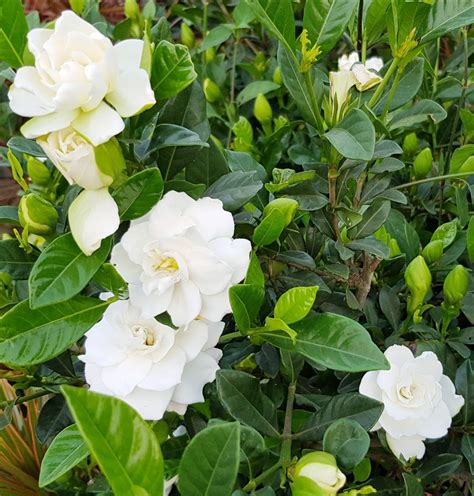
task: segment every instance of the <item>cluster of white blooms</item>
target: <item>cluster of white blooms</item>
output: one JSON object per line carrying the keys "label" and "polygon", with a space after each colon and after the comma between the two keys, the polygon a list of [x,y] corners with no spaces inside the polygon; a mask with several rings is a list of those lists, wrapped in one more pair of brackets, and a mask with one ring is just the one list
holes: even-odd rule
{"label": "cluster of white blooms", "polygon": [[[203,401],[202,390],[205,384],[214,380],[221,353],[215,346],[223,330],[222,317],[230,311],[228,288],[245,277],[249,264],[251,245],[247,239],[233,239],[234,225],[232,215],[224,210],[221,201],[209,198],[194,200],[184,193],[168,192],[145,217],[132,222],[128,230],[113,250],[111,260],[129,285],[130,301],[119,301],[111,304],[105,313],[103,319],[87,333],[86,352],[82,359],[86,364],[85,373],[92,390],[119,397],[134,407],[146,419],[160,419],[166,410],[183,414],[189,404]],[[167,311],[177,330],[158,322],[154,317]]]}
{"label": "cluster of white blooms", "polygon": [[[71,211],[77,215],[70,217],[71,230],[79,247],[88,255],[100,246],[101,240],[116,230],[119,224],[118,209],[112,205],[113,201],[108,189],[121,162],[113,164],[106,170],[107,155],[118,146],[112,139],[125,128],[123,118],[133,116],[154,105],[155,99],[148,72],[141,66],[145,42],[138,40],[127,40],[114,44],[94,27],[71,11],[64,11],[56,21],[52,29],[34,29],[28,33],[28,47],[34,58],[36,65],[21,67],[17,72],[9,92],[10,108],[16,113],[24,117],[33,117],[20,128],[25,137],[37,140],[49,158],[69,182],[83,187],[85,191],[75,200],[77,207]],[[95,230],[84,235],[89,229],[84,225],[92,222],[96,225]],[[106,148],[99,161],[96,152],[97,147]],[[114,150],[108,162],[113,161],[121,151]],[[96,203],[90,204],[93,196]],[[96,192],[92,195],[88,193],[92,190]]]}
{"label": "cluster of white blooms", "polygon": [[455,388],[451,380],[443,372],[442,365],[434,353],[424,352],[416,358],[407,346],[393,345],[386,350],[385,355],[390,364],[390,370],[372,371],[365,374],[360,385],[360,393],[382,402],[384,406],[383,413],[373,430],[384,428],[388,445],[396,456],[408,460],[412,457],[422,458],[425,452],[424,440],[441,438],[446,435],[454,416],[459,412],[464,403],[463,397],[455,393]]}

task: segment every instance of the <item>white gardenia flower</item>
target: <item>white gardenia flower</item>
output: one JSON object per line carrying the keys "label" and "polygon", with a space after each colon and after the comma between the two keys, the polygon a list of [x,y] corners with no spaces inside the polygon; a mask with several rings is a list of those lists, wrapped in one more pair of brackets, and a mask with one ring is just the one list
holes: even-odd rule
{"label": "white gardenia flower", "polygon": [[105,142],[124,129],[123,117],[132,116],[153,105],[155,100],[147,71],[140,67],[144,43],[140,40],[125,40],[114,45],[94,27],[70,11],[64,11],[56,21],[53,29],[34,29],[28,33],[28,47],[35,59],[35,65],[20,68],[9,91],[10,106],[13,112],[25,117],[34,117],[22,127],[22,133],[28,138],[34,138],[71,126],[95,145]]}
{"label": "white gardenia flower", "polygon": [[[359,56],[357,52],[353,50],[349,55],[343,54],[338,60],[338,71],[351,70],[353,65],[359,62]],[[365,65],[366,69],[373,70],[379,72],[383,67],[384,63],[381,57],[373,56],[366,59]]]}
{"label": "white gardenia flower", "polygon": [[224,210],[221,201],[207,197],[195,200],[184,193],[169,191],[146,216],[131,223],[130,227],[112,251],[111,261],[129,284],[131,302],[142,309],[144,317],[149,318],[167,311],[176,327],[188,324],[194,319],[200,317],[216,322],[231,311],[228,293],[229,288],[243,279],[247,271],[251,249],[250,241],[243,239],[233,239],[234,223],[231,213]]}
{"label": "white gardenia flower", "polygon": [[72,235],[77,244],[83,253],[89,256],[100,247],[101,241],[115,232],[119,228],[120,220],[117,204],[106,188],[94,190],[83,190],[71,204],[68,211],[68,220]]}
{"label": "white gardenia flower", "polygon": [[329,73],[330,85],[330,94],[333,101],[337,101],[338,107],[339,109],[346,100],[349,92],[352,87],[358,82],[354,74],[351,70],[340,70],[342,71],[332,72]]}
{"label": "white gardenia flower", "polygon": [[359,387],[360,393],[380,401],[384,404],[384,411],[373,430],[384,429],[389,446],[395,455],[408,460],[412,457],[421,459],[425,452],[424,440],[441,438],[446,435],[454,417],[460,410],[464,403],[463,397],[455,393],[455,388],[451,380],[443,372],[442,365],[434,353],[426,352],[415,358],[407,346],[393,345],[386,350],[385,355],[391,366],[390,370],[366,372]]}
{"label": "white gardenia flower", "polygon": [[188,325],[177,330],[160,323],[153,318],[144,318],[139,309],[131,305],[129,301],[118,301],[111,304],[105,312],[102,319],[86,334],[85,355],[80,357],[85,364],[85,376],[91,390],[120,398],[138,411],[146,420],[160,420],[166,411],[173,411],[184,415],[188,405],[204,401],[202,390],[205,384],[214,380],[222,352],[215,347],[224,327],[223,322],[211,323],[201,320],[195,320]]}
{"label": "white gardenia flower", "polygon": [[48,157],[71,185],[76,184],[85,189],[98,189],[111,185],[114,179],[112,176],[102,173],[96,162],[95,151],[94,147],[70,126],[59,131],[55,131],[37,140],[38,143],[46,153]]}

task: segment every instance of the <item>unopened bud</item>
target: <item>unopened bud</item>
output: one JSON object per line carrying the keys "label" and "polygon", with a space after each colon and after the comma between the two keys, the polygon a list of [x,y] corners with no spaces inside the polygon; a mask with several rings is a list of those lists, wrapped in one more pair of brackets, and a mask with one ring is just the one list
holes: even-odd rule
{"label": "unopened bud", "polygon": [[418,140],[417,134],[413,132],[408,134],[404,137],[403,144],[403,150],[406,155],[414,155],[418,150],[419,145]]}
{"label": "unopened bud", "polygon": [[293,219],[299,207],[298,201],[290,198],[277,198],[266,205],[263,211],[263,218],[267,217],[273,210],[278,210],[282,213],[285,220],[285,226],[288,226]]}
{"label": "unopened bud", "polygon": [[125,0],[124,8],[124,12],[126,17],[132,19],[136,19],[140,17],[140,9],[138,4],[136,0]]}
{"label": "unopened bud", "polygon": [[279,85],[282,85],[282,79],[281,70],[279,66],[277,66],[274,71],[273,76],[273,82]]}
{"label": "unopened bud", "polygon": [[256,118],[262,125],[271,123],[273,115],[271,107],[266,97],[261,93],[259,93],[255,101],[254,110],[254,114]]}
{"label": "unopened bud", "polygon": [[218,85],[208,78],[207,77],[204,81],[203,88],[206,99],[208,102],[213,103],[221,99],[222,95],[221,91]]}
{"label": "unopened bud", "polygon": [[185,22],[181,22],[180,33],[180,37],[181,43],[190,49],[194,47],[195,45],[195,36],[193,31]]}
{"label": "unopened bud", "polygon": [[232,130],[235,136],[244,143],[251,144],[253,141],[253,129],[251,123],[244,116],[240,116],[237,122],[233,125]]}
{"label": "unopened bud", "polygon": [[442,240],[433,240],[428,243],[424,248],[421,254],[428,264],[432,264],[436,262],[441,258],[443,254],[443,250],[444,246]]}
{"label": "unopened bud", "polygon": [[443,289],[445,302],[449,305],[458,305],[463,299],[467,293],[469,282],[469,277],[466,269],[462,265],[458,265],[450,271],[446,277],[443,285]]}
{"label": "unopened bud", "polygon": [[216,51],[215,47],[211,47],[205,50],[205,59],[208,64],[214,60],[216,56]]}
{"label": "unopened bud", "polygon": [[424,178],[432,170],[433,158],[431,150],[429,147],[425,148],[417,155],[413,164],[414,173],[416,178]]}
{"label": "unopened bud", "polygon": [[28,155],[27,160],[27,172],[29,176],[33,183],[43,186],[47,185],[50,180],[50,173],[48,168],[45,164],[34,157]]}
{"label": "unopened bud", "polygon": [[405,281],[410,292],[410,296],[408,300],[408,313],[411,315],[422,305],[431,287],[432,279],[431,273],[423,257],[420,255],[413,259],[407,267],[405,273]]}
{"label": "unopened bud", "polygon": [[49,234],[53,232],[58,221],[58,214],[55,208],[51,203],[35,193],[31,193],[22,197],[19,204],[19,219],[22,226],[27,227],[29,233],[44,235],[45,234]]}

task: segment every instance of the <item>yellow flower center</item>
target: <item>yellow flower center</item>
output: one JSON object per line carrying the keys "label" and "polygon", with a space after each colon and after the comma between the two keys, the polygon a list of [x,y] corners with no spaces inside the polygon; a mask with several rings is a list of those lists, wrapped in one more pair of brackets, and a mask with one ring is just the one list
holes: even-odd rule
{"label": "yellow flower center", "polygon": [[135,337],[140,337],[143,341],[146,346],[153,346],[155,343],[155,336],[153,332],[149,329],[143,326],[139,325],[136,325],[132,327],[132,332]]}

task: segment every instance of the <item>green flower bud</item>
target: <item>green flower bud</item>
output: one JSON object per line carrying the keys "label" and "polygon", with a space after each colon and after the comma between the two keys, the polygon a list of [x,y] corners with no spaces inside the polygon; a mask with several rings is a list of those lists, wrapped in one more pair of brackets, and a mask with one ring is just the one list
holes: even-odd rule
{"label": "green flower bud", "polygon": [[299,207],[298,201],[290,198],[277,198],[266,205],[263,211],[263,218],[267,217],[274,209],[279,210],[283,214],[285,221],[285,226],[288,226],[293,219]]}
{"label": "green flower bud", "polygon": [[138,4],[136,0],[125,0],[124,8],[125,16],[128,18],[132,19],[136,19],[140,17],[140,9]]}
{"label": "green flower bud", "polygon": [[401,251],[397,241],[395,238],[390,238],[389,243],[390,253],[390,257],[392,258],[397,256],[401,254]]}
{"label": "green flower bud", "polygon": [[180,31],[180,37],[181,43],[190,49],[194,47],[195,45],[195,36],[193,31],[185,22],[181,22]]}
{"label": "green flower bud", "polygon": [[257,120],[263,125],[271,123],[273,115],[271,107],[266,97],[261,93],[259,93],[255,101],[254,110],[254,114]]}
{"label": "green flower bud", "polygon": [[58,221],[58,214],[54,206],[49,202],[36,193],[32,193],[22,197],[19,204],[19,219],[22,226],[27,227],[29,233],[44,235],[45,234],[49,234],[53,232]]}
{"label": "green flower bud", "polygon": [[423,178],[432,170],[433,158],[432,154],[431,149],[427,147],[420,152],[416,157],[413,165],[414,173],[416,178]]}
{"label": "green flower bud", "polygon": [[76,14],[80,16],[82,13],[84,9],[85,5],[85,0],[69,0],[70,5],[72,9]]}
{"label": "green flower bud", "polygon": [[408,134],[404,137],[403,144],[403,150],[406,155],[414,155],[418,150],[419,145],[418,140],[416,133],[413,132]]}
{"label": "green flower bud", "polygon": [[251,144],[253,141],[253,129],[251,124],[244,116],[240,116],[237,122],[233,125],[232,130],[235,136],[240,139],[244,143]]}
{"label": "green flower bud", "polygon": [[469,282],[469,278],[467,270],[461,265],[458,265],[449,272],[443,284],[444,298],[447,305],[458,305],[463,299],[467,293]]}
{"label": "green flower bud", "polygon": [[216,56],[216,49],[215,47],[211,47],[205,50],[205,59],[208,64],[214,60]]}
{"label": "green flower bud", "polygon": [[305,455],[299,460],[290,472],[290,476],[293,480],[292,487],[292,495],[295,496],[331,496],[336,495],[346,482],[346,478],[344,474],[338,467],[335,457],[331,454],[320,451],[316,451]]}
{"label": "green flower bud", "polygon": [[222,98],[222,94],[220,89],[218,85],[208,78],[205,78],[203,88],[206,99],[208,102],[213,103],[221,99]]}
{"label": "green flower bud", "polygon": [[253,65],[258,72],[263,75],[265,72],[267,68],[269,60],[267,57],[267,55],[262,52],[260,52],[256,54],[256,55],[253,62]]}
{"label": "green flower bud", "polygon": [[281,86],[283,82],[282,79],[281,70],[279,66],[277,66],[274,71],[273,76],[273,82]]}
{"label": "green flower bud", "polygon": [[29,176],[33,183],[44,186],[48,184],[50,180],[50,173],[48,168],[45,164],[34,157],[28,155],[27,160],[27,172]]}
{"label": "green flower bud", "polygon": [[405,270],[405,280],[408,288],[411,294],[408,300],[408,313],[411,315],[422,305],[431,287],[432,279],[431,273],[423,257],[420,255],[412,260]]}
{"label": "green flower bud", "polygon": [[430,242],[423,248],[422,255],[428,264],[432,264],[438,261],[442,257],[443,253],[444,246],[442,240],[435,240]]}
{"label": "green flower bud", "polygon": [[274,125],[275,131],[276,131],[282,128],[289,123],[289,122],[286,116],[281,115],[274,119]]}

